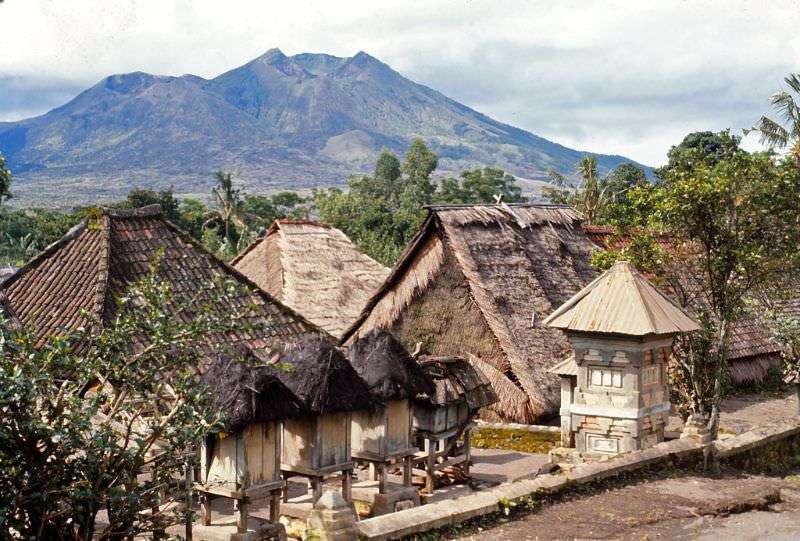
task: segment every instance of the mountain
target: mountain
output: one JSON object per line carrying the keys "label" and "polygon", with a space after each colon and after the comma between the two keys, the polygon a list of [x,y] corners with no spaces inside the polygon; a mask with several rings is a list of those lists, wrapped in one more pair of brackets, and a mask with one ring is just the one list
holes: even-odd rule
{"label": "mountain", "polygon": [[[349,174],[370,172],[382,147],[403,153],[411,139],[420,135],[440,156],[439,174],[454,174],[462,170],[489,165],[499,167],[521,178],[529,187],[544,179],[549,166],[569,176],[584,153],[561,146],[531,133],[494,120],[402,75],[363,51],[348,59],[322,54],[286,55],[275,48],[248,63],[210,80],[195,76],[157,76],[140,72],[108,76],[66,104],[38,117],[0,124],[0,149],[15,177],[14,190],[18,203],[57,206],[119,198],[136,186],[159,188],[174,185],[176,193],[208,197],[214,169],[241,169],[252,193],[344,184]],[[602,172],[628,160],[620,156],[596,155]]]}

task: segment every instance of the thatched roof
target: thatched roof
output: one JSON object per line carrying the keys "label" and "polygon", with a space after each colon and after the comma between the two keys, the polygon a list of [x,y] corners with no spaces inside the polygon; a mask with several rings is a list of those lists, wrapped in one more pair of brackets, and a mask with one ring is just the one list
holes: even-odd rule
{"label": "thatched roof", "polygon": [[208,386],[216,407],[225,415],[227,422],[226,431],[234,432],[250,424],[273,421],[301,416],[303,410],[302,401],[278,378],[278,370],[259,354],[244,347],[239,347],[234,350],[235,357],[226,353],[219,353],[203,374],[201,381]]}
{"label": "thatched roof", "polygon": [[143,208],[129,210],[96,208],[80,223],[0,284],[0,288],[7,296],[9,304],[25,326],[34,326],[39,339],[84,327],[101,328],[114,318],[117,307],[116,298],[124,294],[129,284],[137,282],[149,273],[153,262],[160,257],[157,278],[172,283],[174,293],[189,302],[205,302],[195,298],[199,286],[210,282],[216,277],[232,280],[243,286],[244,291],[218,307],[220,311],[234,311],[237,306],[257,305],[252,317],[254,321],[268,321],[267,328],[256,333],[239,333],[218,339],[231,343],[243,342],[253,349],[267,349],[317,330],[312,324],[262,291],[242,274],[218,259],[192,238],[165,219],[159,204]]}
{"label": "thatched roof", "polygon": [[288,372],[279,373],[280,380],[302,401],[305,412],[318,415],[343,411],[366,410],[373,410],[377,405],[367,385],[350,364],[342,352],[331,344],[324,336],[306,336],[299,342],[287,345],[280,357],[280,361],[288,365]]}
{"label": "thatched roof", "polygon": [[265,236],[252,244],[230,263],[280,301],[297,311],[319,327],[338,337],[359,314],[369,297],[381,285],[390,270],[359,251],[342,231],[330,226],[307,220],[276,220]]}
{"label": "thatched roof", "polygon": [[[421,340],[425,349],[435,349],[436,338],[456,327],[466,340],[456,340],[439,354],[478,357],[493,368],[493,383],[501,399],[496,411],[508,419],[525,423],[555,414],[560,404],[558,377],[545,370],[569,354],[571,349],[563,332],[543,325],[543,319],[598,275],[590,265],[591,253],[598,248],[587,239],[580,226],[580,218],[570,207],[555,205],[521,204],[433,206],[421,230],[411,242],[385,282],[368,303],[364,311],[342,337],[349,342],[376,327],[395,330],[399,326],[409,326],[404,319],[409,307],[425,298],[437,286],[437,278],[446,275],[448,280],[463,280],[467,293],[466,300],[459,300],[460,317],[432,323],[439,331],[424,335],[398,334],[407,346]],[[464,344],[481,329],[465,326],[464,316],[467,312],[488,329],[489,338],[482,352]]]}
{"label": "thatched roof", "polygon": [[567,331],[626,335],[630,336],[671,335],[699,330],[700,326],[689,314],[656,288],[627,261],[619,261],[548,316],[544,324]]}
{"label": "thatched roof", "polygon": [[373,396],[383,401],[413,398],[420,394],[431,395],[434,391],[433,383],[428,375],[412,357],[401,343],[390,333],[384,330],[374,329],[356,341],[348,350],[348,358],[353,367],[367,384]]}
{"label": "thatched roof", "polygon": [[425,397],[421,396],[417,398],[417,402],[436,406],[444,406],[466,402],[471,412],[475,412],[481,408],[491,405],[499,400],[487,378],[472,366],[465,359],[457,357],[432,357],[424,356],[419,361],[420,365],[432,380],[435,387],[434,392],[430,395]]}

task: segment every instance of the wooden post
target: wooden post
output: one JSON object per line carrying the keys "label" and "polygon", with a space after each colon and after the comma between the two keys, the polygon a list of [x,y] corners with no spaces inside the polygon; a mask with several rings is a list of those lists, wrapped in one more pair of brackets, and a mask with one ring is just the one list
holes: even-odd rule
{"label": "wooden post", "polygon": [[352,470],[348,469],[342,472],[342,495],[344,499],[348,502],[352,502]]}
{"label": "wooden post", "polygon": [[284,484],[282,489],[283,497],[283,503],[288,502],[289,498],[289,481],[288,483],[289,476],[289,472],[281,472],[281,475],[284,481]]}
{"label": "wooden post", "polygon": [[276,524],[278,523],[280,516],[280,512],[281,494],[283,489],[279,489],[271,492],[270,511],[270,521]]}
{"label": "wooden post", "polygon": [[470,467],[471,463],[471,438],[472,428],[468,427],[465,431],[464,440],[464,452],[465,456],[464,469],[464,474],[469,474]]}
{"label": "wooden post", "polygon": [[387,473],[387,464],[383,462],[378,465],[378,472],[379,480],[378,478],[379,488],[379,493],[383,495],[386,491]]}
{"label": "wooden post", "polygon": [[238,513],[237,524],[237,533],[247,533],[248,509],[248,505],[246,497],[245,498],[235,500]]}
{"label": "wooden post", "polygon": [[318,477],[312,477],[310,478],[312,497],[312,503],[315,505],[321,496],[322,490],[322,478]]}
{"label": "wooden post", "polygon": [[202,493],[199,498],[201,507],[201,524],[208,527],[211,523],[211,504],[212,498],[206,493]]}
{"label": "wooden post", "polygon": [[408,487],[412,486],[412,477],[413,461],[411,456],[406,456],[403,460],[404,464],[403,471],[403,482],[404,486]]}
{"label": "wooden post", "polygon": [[426,446],[428,453],[426,468],[426,490],[430,495],[434,490],[434,476],[436,457],[436,449],[437,445],[430,438],[426,438]]}

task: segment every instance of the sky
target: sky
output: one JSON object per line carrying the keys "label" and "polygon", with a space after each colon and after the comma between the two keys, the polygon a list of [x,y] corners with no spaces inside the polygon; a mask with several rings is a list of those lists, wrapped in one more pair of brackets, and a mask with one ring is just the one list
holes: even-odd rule
{"label": "sky", "polygon": [[[0,6],[0,121],[16,120],[45,113],[110,74],[138,71],[167,75],[193,74],[209,78],[238,66],[276,46],[288,55],[310,51],[350,57],[362,49],[408,77],[492,117],[578,150],[623,155],[653,167],[665,163],[667,151],[691,131],[731,129],[735,133],[753,125],[762,114],[770,113],[769,96],[782,88],[784,76],[800,70],[800,0],[737,1],[665,0],[594,1],[478,0],[287,1],[250,0],[5,0]],[[749,135],[744,147],[757,148],[757,137]]]}

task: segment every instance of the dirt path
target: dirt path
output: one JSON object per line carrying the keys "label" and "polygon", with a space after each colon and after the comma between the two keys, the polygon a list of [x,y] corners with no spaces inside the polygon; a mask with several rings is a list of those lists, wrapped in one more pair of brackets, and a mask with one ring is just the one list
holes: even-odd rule
{"label": "dirt path", "polygon": [[672,541],[691,539],[706,541],[758,540],[793,541],[800,539],[800,481],[796,476],[774,477],[729,474],[718,478],[690,476],[645,482],[561,503],[546,505],[540,510],[521,519],[469,535],[462,539],[477,541],[503,540],[558,541],[596,540],[631,541],[657,540]]}
{"label": "dirt path", "polygon": [[[793,387],[786,386],[788,388],[769,392],[731,395],[724,399],[721,406],[720,425],[724,431],[738,433],[749,430],[757,426],[798,415],[797,402],[797,397]],[[671,412],[668,430],[679,431],[682,425],[681,419],[677,413]]]}

